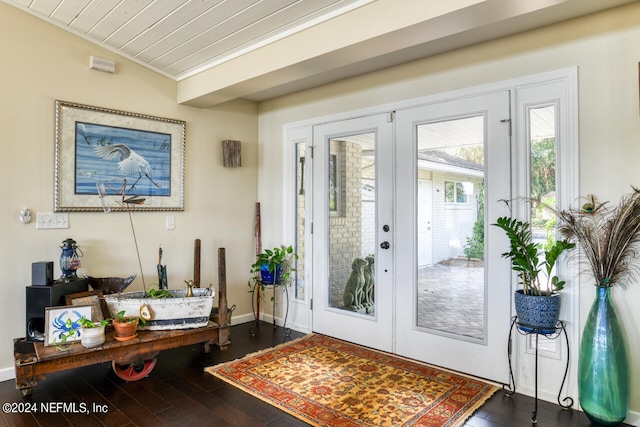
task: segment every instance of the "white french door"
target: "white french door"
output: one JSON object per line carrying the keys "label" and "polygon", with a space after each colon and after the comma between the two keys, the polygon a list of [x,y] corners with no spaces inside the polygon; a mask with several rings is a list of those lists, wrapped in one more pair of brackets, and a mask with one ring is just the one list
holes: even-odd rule
{"label": "white french door", "polygon": [[[313,131],[313,302],[312,319],[314,331],[349,341],[498,381],[507,382],[508,363],[505,349],[510,317],[510,292],[504,291],[511,278],[508,264],[499,260],[504,247],[496,247],[495,237],[499,230],[489,226],[498,216],[509,214],[505,206],[497,201],[510,198],[509,92],[505,91],[444,101],[400,111],[314,126]],[[476,249],[472,261],[467,261],[465,250],[469,245]],[[373,265],[370,279],[365,273]]]}
{"label": "white french door", "polygon": [[314,331],[389,352],[393,351],[393,228],[393,139],[391,114],[382,114],[316,126],[313,130],[313,181],[314,191],[313,214],[313,305],[312,318]]}
{"label": "white french door", "polygon": [[[507,382],[508,363],[506,350],[510,313],[510,294],[507,290],[511,277],[510,266],[499,259],[505,247],[496,245],[497,228],[489,226],[498,216],[509,215],[505,205],[498,200],[510,200],[510,182],[509,91],[503,91],[441,102],[396,112],[396,165],[395,188],[396,249],[395,286],[396,303],[395,320],[395,353],[493,380]],[[431,228],[431,265],[421,264],[422,229],[428,220]],[[424,191],[422,182],[428,178],[432,184],[431,192]],[[428,218],[422,207],[427,204],[431,206]]]}

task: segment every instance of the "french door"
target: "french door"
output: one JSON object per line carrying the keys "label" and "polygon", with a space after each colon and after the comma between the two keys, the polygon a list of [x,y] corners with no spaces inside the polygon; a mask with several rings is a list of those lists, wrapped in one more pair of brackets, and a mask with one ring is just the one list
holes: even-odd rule
{"label": "french door", "polygon": [[[499,200],[510,200],[510,182],[509,92],[505,91],[441,102],[396,112],[396,164],[404,166],[396,168],[395,183],[396,258],[395,277],[396,307],[394,319],[395,353],[493,380],[507,382],[508,363],[506,350],[511,304],[509,285],[511,278],[510,266],[499,258],[505,249],[503,237],[491,224],[501,215],[509,215],[506,205]],[[424,263],[424,244],[430,244],[431,263]],[[425,228],[430,228],[430,243],[421,238]],[[431,184],[429,191],[424,190],[425,181]]]}
{"label": "french door", "polygon": [[489,226],[499,215],[507,215],[506,206],[497,201],[510,198],[509,92],[505,91],[444,101],[400,111],[314,126],[313,133],[313,298],[312,327],[314,331],[364,345],[498,381],[507,382],[507,357],[505,348],[510,316],[510,293],[504,289],[511,279],[508,263],[500,261],[504,240],[496,237],[499,230]]}
{"label": "french door", "polygon": [[316,126],[313,131],[314,196],[313,209],[313,304],[312,319],[314,331],[389,352],[393,351],[393,136],[390,113]]}

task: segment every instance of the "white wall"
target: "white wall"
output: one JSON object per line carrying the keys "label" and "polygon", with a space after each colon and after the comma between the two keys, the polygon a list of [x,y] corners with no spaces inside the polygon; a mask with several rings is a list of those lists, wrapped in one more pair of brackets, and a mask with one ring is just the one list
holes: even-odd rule
{"label": "white wall", "polygon": [[[139,275],[129,289],[138,290],[142,287],[128,216],[123,213],[69,213],[70,228],[59,230],[36,230],[34,221],[24,226],[18,219],[20,208],[30,208],[35,219],[35,212],[52,212],[54,207],[54,103],[56,99],[186,121],[185,192],[185,212],[152,212],[136,213],[133,218],[147,283],[157,282],[157,247],[162,244],[170,288],[181,288],[193,275],[193,244],[196,237],[202,240],[202,286],[218,285],[217,248],[226,247],[228,302],[238,306],[233,316],[252,313],[247,286],[249,267],[254,259],[254,204],[257,198],[257,108],[253,102],[237,101],[207,110],[178,105],[176,101],[176,83],[170,80],[5,4],[0,2],[0,121],[2,153],[0,157],[0,318],[4,326],[0,331],[0,379],[13,375],[13,338],[25,336],[25,286],[31,284],[31,262],[55,260],[55,278],[61,275],[58,265],[61,242],[68,237],[75,238],[84,253],[80,272],[97,277]],[[226,139],[242,140],[242,168],[222,167],[221,141]],[[89,69],[90,55],[116,60],[116,74],[108,74]],[[165,218],[168,214],[175,218],[175,231],[165,231]]]}
{"label": "white wall", "polygon": [[[637,160],[640,156],[640,131],[638,73],[640,34],[640,4],[635,3],[620,8],[514,36],[474,46],[261,103],[259,109],[260,158],[259,195],[263,202],[263,209],[271,214],[263,217],[264,239],[276,242],[281,238],[283,226],[279,212],[284,201],[271,189],[282,188],[282,147],[284,124],[379,105],[401,102],[408,99],[574,66],[579,66],[580,128],[580,194],[593,193],[603,200],[617,201],[622,194],[630,190],[630,185],[640,185],[640,177],[637,171]],[[632,384],[630,409],[640,412],[640,314],[634,303],[640,300],[640,283],[625,290],[615,288],[613,295],[626,330],[631,358]],[[582,279],[580,294],[580,317],[582,326],[595,295],[592,282]]]}

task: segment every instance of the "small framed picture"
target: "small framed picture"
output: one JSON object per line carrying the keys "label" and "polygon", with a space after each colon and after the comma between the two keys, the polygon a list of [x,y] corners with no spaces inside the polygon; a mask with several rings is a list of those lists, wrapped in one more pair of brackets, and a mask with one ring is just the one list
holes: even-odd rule
{"label": "small framed picture", "polygon": [[104,300],[102,291],[97,291],[89,291],[76,293],[65,295],[66,304],[72,306],[90,305],[93,307],[91,319],[94,322],[99,322],[110,317],[110,313],[105,300]]}
{"label": "small framed picture", "polygon": [[[63,306],[45,307],[45,346],[50,346],[62,340],[62,335],[69,332],[70,328],[66,322],[71,321],[73,329],[81,330],[78,322],[82,317],[91,318],[92,314],[92,305],[85,305],[83,306]],[[80,332],[66,339],[66,342],[72,342],[80,339]]]}

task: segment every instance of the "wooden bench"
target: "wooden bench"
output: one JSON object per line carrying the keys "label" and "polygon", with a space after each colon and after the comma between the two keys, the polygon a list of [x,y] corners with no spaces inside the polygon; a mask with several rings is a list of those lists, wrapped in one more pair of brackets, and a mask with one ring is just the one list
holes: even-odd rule
{"label": "wooden bench", "polygon": [[220,343],[220,327],[212,321],[205,327],[189,329],[158,331],[140,331],[135,339],[124,342],[114,340],[112,332],[107,333],[104,345],[94,348],[85,348],[79,343],[75,344],[68,350],[62,351],[53,346],[46,347],[41,343],[28,342],[25,338],[14,339],[14,355],[16,388],[26,395],[31,393],[39,381],[45,380],[46,374],[111,361],[114,372],[121,378],[128,381],[134,381],[146,377],[154,367],[158,353],[163,350],[199,343],[203,343],[205,353],[209,352],[211,344],[216,344],[225,349],[229,342]]}

